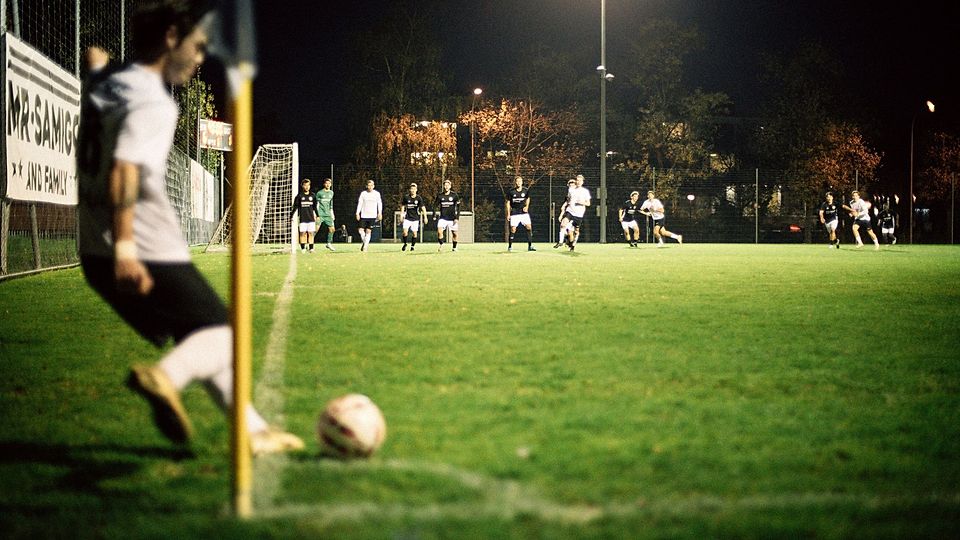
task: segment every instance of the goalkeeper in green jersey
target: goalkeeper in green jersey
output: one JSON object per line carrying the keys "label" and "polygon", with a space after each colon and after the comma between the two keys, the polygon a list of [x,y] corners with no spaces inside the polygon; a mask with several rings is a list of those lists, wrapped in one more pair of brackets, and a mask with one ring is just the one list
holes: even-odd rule
{"label": "goalkeeper in green jersey", "polygon": [[326,178],[323,182],[323,188],[316,193],[317,208],[318,206],[317,229],[317,234],[320,234],[326,226],[327,237],[326,248],[332,251],[336,251],[332,244],[333,237],[335,230],[335,219],[333,207],[333,201],[334,193],[332,189],[332,179]]}

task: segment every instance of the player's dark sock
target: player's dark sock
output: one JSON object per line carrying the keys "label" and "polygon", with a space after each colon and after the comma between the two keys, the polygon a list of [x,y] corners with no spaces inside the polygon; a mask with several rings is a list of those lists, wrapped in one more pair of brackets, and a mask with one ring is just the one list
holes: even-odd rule
{"label": "player's dark sock", "polygon": [[528,228],[526,231],[526,233],[528,241],[528,247],[532,246],[532,231]]}
{"label": "player's dark sock", "polygon": [[512,232],[509,236],[509,238],[508,247],[512,247],[512,246],[514,239],[514,235]]}
{"label": "player's dark sock", "polygon": [[328,232],[327,237],[327,244],[332,244],[333,240],[333,237],[334,233],[330,232]]}
{"label": "player's dark sock", "polygon": [[415,235],[411,240],[411,246],[415,246],[415,245],[417,242],[417,238]]}
{"label": "player's dark sock", "polygon": [[306,244],[304,243],[300,243],[301,250],[304,250],[306,248]]}
{"label": "player's dark sock", "polygon": [[458,241],[452,241],[452,246],[455,250],[457,247]]}
{"label": "player's dark sock", "polygon": [[405,236],[403,236],[403,245],[406,246],[408,242],[407,241],[407,237]]}

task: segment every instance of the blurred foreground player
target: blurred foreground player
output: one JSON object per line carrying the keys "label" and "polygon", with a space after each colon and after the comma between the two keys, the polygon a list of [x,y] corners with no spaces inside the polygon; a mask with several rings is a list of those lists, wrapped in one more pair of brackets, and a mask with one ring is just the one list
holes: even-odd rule
{"label": "blurred foreground player", "polygon": [[[131,18],[134,62],[118,70],[105,69],[108,58],[104,52],[93,48],[86,54],[93,74],[83,94],[78,154],[80,246],[81,264],[88,282],[130,326],[159,348],[172,338],[176,344],[157,364],[132,366],[127,385],[150,403],[157,428],[174,443],[185,443],[192,434],[191,423],[180,399],[180,391],[193,381],[201,381],[224,411],[232,405],[232,334],[223,302],[192,265],[176,214],[166,193],[165,171],[177,121],[177,107],[167,87],[184,84],[193,76],[205,56],[207,15],[196,3],[168,0],[144,2]],[[269,426],[251,405],[245,412],[254,455],[303,449],[300,438]]]}

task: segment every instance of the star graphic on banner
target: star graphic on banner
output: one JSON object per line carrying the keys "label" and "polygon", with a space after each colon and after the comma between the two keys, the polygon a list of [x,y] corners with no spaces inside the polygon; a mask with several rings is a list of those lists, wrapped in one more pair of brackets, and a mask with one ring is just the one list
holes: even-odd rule
{"label": "star graphic on banner", "polygon": [[17,174],[17,168],[16,163],[11,163],[11,177],[15,177]]}

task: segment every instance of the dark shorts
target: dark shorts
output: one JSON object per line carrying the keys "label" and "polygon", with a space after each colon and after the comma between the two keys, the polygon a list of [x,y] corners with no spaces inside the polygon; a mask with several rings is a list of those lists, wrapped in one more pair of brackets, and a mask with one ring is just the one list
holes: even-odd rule
{"label": "dark shorts", "polygon": [[861,229],[870,229],[871,227],[870,220],[868,219],[858,219],[854,221],[853,225],[857,225]]}
{"label": "dark shorts", "polygon": [[165,264],[146,264],[154,282],[154,287],[148,295],[142,296],[117,292],[113,260],[108,258],[83,256],[81,263],[87,282],[118,314],[121,318],[141,335],[159,348],[170,339],[179,342],[195,331],[207,327],[228,324],[228,316],[226,308],[222,300],[191,263]]}
{"label": "dark shorts", "polygon": [[359,227],[362,229],[373,229],[377,222],[376,218],[361,218]]}
{"label": "dark shorts", "polygon": [[653,223],[654,227],[659,227],[663,228],[665,223],[665,218],[662,218],[658,219],[653,219]]}
{"label": "dark shorts", "polygon": [[574,227],[579,228],[581,224],[583,218],[572,215],[569,211],[565,211],[563,217],[569,220],[574,226]]}

